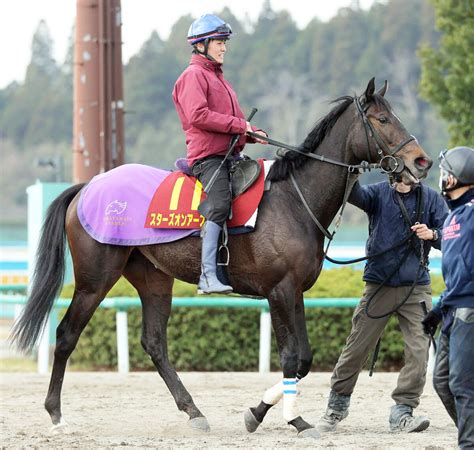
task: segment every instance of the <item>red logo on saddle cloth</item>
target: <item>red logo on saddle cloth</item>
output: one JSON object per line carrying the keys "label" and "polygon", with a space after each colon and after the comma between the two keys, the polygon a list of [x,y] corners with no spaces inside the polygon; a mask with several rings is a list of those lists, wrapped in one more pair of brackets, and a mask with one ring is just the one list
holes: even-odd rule
{"label": "red logo on saddle cloth", "polygon": [[[158,187],[154,194],[146,216],[145,228],[199,229],[205,220],[197,210],[199,205],[206,197],[202,185],[197,179],[182,172],[178,171],[169,174]],[[263,195],[264,185],[263,159],[258,161],[262,168],[259,178],[249,189],[234,200],[232,206],[232,220],[227,222],[229,227],[235,227],[244,226],[255,212]]]}

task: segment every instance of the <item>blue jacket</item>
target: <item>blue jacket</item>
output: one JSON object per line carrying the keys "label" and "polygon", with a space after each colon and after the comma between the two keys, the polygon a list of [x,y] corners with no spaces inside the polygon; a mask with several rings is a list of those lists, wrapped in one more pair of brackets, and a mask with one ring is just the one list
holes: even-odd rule
{"label": "blue jacket", "polygon": [[442,270],[446,288],[442,295],[442,299],[437,309],[441,308],[474,307],[474,188],[468,191],[456,200],[448,200],[448,205],[451,211],[444,224],[442,243]]}
{"label": "blue jacket", "polygon": [[[366,245],[366,255],[372,255],[384,251],[407,238],[411,231],[404,218],[396,197],[396,192],[387,181],[378,183],[362,186],[357,181],[349,198],[349,202],[367,213],[369,220],[369,235]],[[379,283],[385,282],[385,285],[394,287],[411,285],[415,280],[418,271],[420,259],[411,248],[410,244],[406,243],[402,246],[392,250],[380,256],[368,259],[365,266],[363,279],[368,282]],[[417,204],[417,189],[423,189],[423,203],[420,223],[424,223],[431,229],[435,229],[438,233],[438,239],[434,241],[425,241],[424,249],[427,256],[432,245],[440,250],[441,244],[441,229],[448,212],[446,204],[441,196],[435,190],[423,185],[419,185],[407,194],[401,194],[404,203],[412,222],[415,222]],[[427,270],[423,269],[418,277],[417,284],[422,285],[430,284],[430,278]],[[408,252],[410,253],[402,265],[403,256]],[[419,240],[415,239],[417,248],[419,249]],[[395,271],[394,275],[385,281],[387,277]]]}

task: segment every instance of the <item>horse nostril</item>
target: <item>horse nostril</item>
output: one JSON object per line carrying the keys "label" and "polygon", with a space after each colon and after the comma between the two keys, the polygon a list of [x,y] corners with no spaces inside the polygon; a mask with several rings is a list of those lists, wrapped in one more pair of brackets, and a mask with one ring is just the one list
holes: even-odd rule
{"label": "horse nostril", "polygon": [[430,158],[424,157],[420,157],[415,159],[415,165],[419,168],[423,170],[429,170],[431,167],[433,162]]}

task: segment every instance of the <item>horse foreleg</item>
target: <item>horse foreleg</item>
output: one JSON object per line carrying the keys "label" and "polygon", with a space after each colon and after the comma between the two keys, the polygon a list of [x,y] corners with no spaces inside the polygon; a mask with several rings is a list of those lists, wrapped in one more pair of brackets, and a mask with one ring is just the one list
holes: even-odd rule
{"label": "horse foreleg", "polygon": [[148,260],[140,254],[134,254],[127,265],[125,275],[138,291],[142,304],[142,346],[153,362],[158,372],[164,381],[173,397],[179,410],[189,415],[189,424],[192,428],[206,431],[210,430],[208,421],[196,406],[191,396],[184,386],[174,368],[170,363],[168,358],[167,337],[167,327],[171,309],[173,278],[156,269]]}
{"label": "horse foreleg", "polygon": [[295,306],[295,317],[296,331],[298,342],[298,362],[297,379],[300,380],[306,376],[309,373],[312,363],[313,356],[307,333],[305,313],[303,295],[301,295],[296,299]]}
{"label": "horse foreleg", "polygon": [[[296,331],[298,343],[298,366],[296,380],[298,382],[307,375],[310,369],[312,361],[312,354],[307,335],[303,298],[301,294],[295,303],[295,315]],[[282,399],[284,387],[283,381],[279,381],[277,384],[266,390],[259,405],[248,409],[244,415],[244,419],[247,431],[254,432],[262,422],[268,411]]]}
{"label": "horse foreleg", "polygon": [[244,421],[247,431],[251,433],[255,432],[272,406],[276,405],[280,401],[283,396],[283,382],[279,381],[277,384],[266,390],[261,401],[258,406],[249,408],[244,414]]}
{"label": "horse foreleg", "polygon": [[[295,427],[299,437],[305,437],[320,438],[319,434],[315,428],[304,420],[297,411],[297,378],[299,354],[298,347],[298,334],[296,330],[296,313],[294,291],[294,287],[289,280],[284,280],[271,291],[268,297],[273,328],[275,333],[280,357],[281,366],[283,370],[283,381],[267,391],[264,396],[263,402],[256,408],[249,410],[246,415],[246,425],[250,432],[258,426],[259,418],[263,418],[267,410],[280,399],[279,391],[282,387],[283,399],[283,416],[287,423]],[[251,420],[250,413],[255,421]]]}

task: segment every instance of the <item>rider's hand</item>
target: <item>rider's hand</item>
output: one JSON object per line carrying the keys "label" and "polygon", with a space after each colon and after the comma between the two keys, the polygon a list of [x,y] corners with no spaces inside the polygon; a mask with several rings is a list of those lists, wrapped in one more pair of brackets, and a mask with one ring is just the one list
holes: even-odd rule
{"label": "rider's hand", "polygon": [[433,240],[435,236],[433,230],[429,228],[428,228],[426,224],[419,224],[417,223],[411,227],[411,230],[415,232],[418,238],[424,240]]}
{"label": "rider's hand", "polygon": [[[251,132],[258,134],[262,136],[267,137],[267,135],[263,130],[259,130],[253,131],[251,124],[248,121],[247,124],[246,133]],[[254,138],[256,142],[265,145],[269,143],[265,140],[260,139],[253,136],[251,137]]]}
{"label": "rider's hand", "polygon": [[434,335],[440,322],[441,322],[441,318],[438,314],[433,311],[430,311],[421,322],[423,326],[424,332],[429,335]]}

